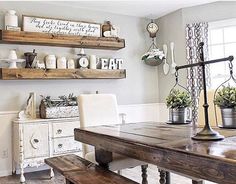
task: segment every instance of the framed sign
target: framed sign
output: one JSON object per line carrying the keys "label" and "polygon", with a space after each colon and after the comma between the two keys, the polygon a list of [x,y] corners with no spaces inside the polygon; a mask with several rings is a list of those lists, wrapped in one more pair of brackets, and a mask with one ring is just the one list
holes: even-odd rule
{"label": "framed sign", "polygon": [[60,19],[49,18],[32,16],[23,15],[22,17],[23,23],[22,30],[24,31],[35,32],[48,33],[59,34],[85,36],[89,36],[100,37],[101,35],[101,24],[96,23],[82,22],[72,21]]}

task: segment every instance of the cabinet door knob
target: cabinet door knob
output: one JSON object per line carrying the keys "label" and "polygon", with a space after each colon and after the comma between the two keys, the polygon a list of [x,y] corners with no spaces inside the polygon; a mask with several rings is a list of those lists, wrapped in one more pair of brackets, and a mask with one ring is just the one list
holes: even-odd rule
{"label": "cabinet door knob", "polygon": [[59,128],[57,131],[58,134],[61,134],[62,132],[61,128],[60,130]]}
{"label": "cabinet door knob", "polygon": [[39,140],[38,139],[34,139],[34,143],[39,143]]}
{"label": "cabinet door knob", "polygon": [[58,147],[61,148],[62,148],[63,144],[58,144]]}

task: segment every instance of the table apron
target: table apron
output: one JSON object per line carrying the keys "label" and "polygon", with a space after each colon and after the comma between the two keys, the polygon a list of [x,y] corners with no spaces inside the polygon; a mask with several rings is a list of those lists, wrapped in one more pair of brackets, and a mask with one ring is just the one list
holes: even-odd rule
{"label": "table apron", "polygon": [[117,138],[85,131],[81,130],[77,130],[75,133],[75,138],[76,140],[96,147],[96,149],[102,149],[124,155],[156,165],[167,170],[171,171],[185,175],[195,178],[203,179],[218,183],[231,184],[235,184],[236,178],[236,163],[232,162],[227,162],[224,160],[213,157],[204,157],[199,155],[177,151],[177,150],[166,149],[164,148],[147,146],[142,144],[117,139]]}

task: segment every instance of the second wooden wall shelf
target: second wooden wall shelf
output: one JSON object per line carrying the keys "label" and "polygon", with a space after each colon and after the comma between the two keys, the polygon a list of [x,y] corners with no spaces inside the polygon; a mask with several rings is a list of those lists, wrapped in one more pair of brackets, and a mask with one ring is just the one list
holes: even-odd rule
{"label": "second wooden wall shelf", "polygon": [[26,32],[22,31],[18,32],[14,31],[10,31],[0,30],[0,43],[15,44],[37,45],[55,46],[60,47],[84,48],[101,49],[112,50],[116,50],[121,49],[125,47],[125,39],[115,38],[96,37],[76,36],[59,35],[53,34],[40,33],[30,32]]}
{"label": "second wooden wall shelf", "polygon": [[49,79],[119,79],[126,78],[126,70],[122,69],[123,70],[111,70],[91,69],[52,69],[48,70],[38,69],[27,69],[23,68],[21,69],[17,69],[1,68],[0,71],[0,79],[5,80],[22,80],[31,79],[29,80],[40,79],[46,80]]}

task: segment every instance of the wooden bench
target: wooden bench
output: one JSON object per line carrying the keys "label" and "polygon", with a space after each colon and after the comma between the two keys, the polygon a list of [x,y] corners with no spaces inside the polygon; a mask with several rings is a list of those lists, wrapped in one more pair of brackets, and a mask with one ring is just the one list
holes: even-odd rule
{"label": "wooden bench", "polygon": [[137,184],[137,182],[135,182],[113,172],[103,168],[88,161],[76,155],[72,154],[68,155],[67,155],[49,158],[45,159],[45,163],[49,165],[51,167],[56,170],[64,176],[66,180],[66,184]]}

